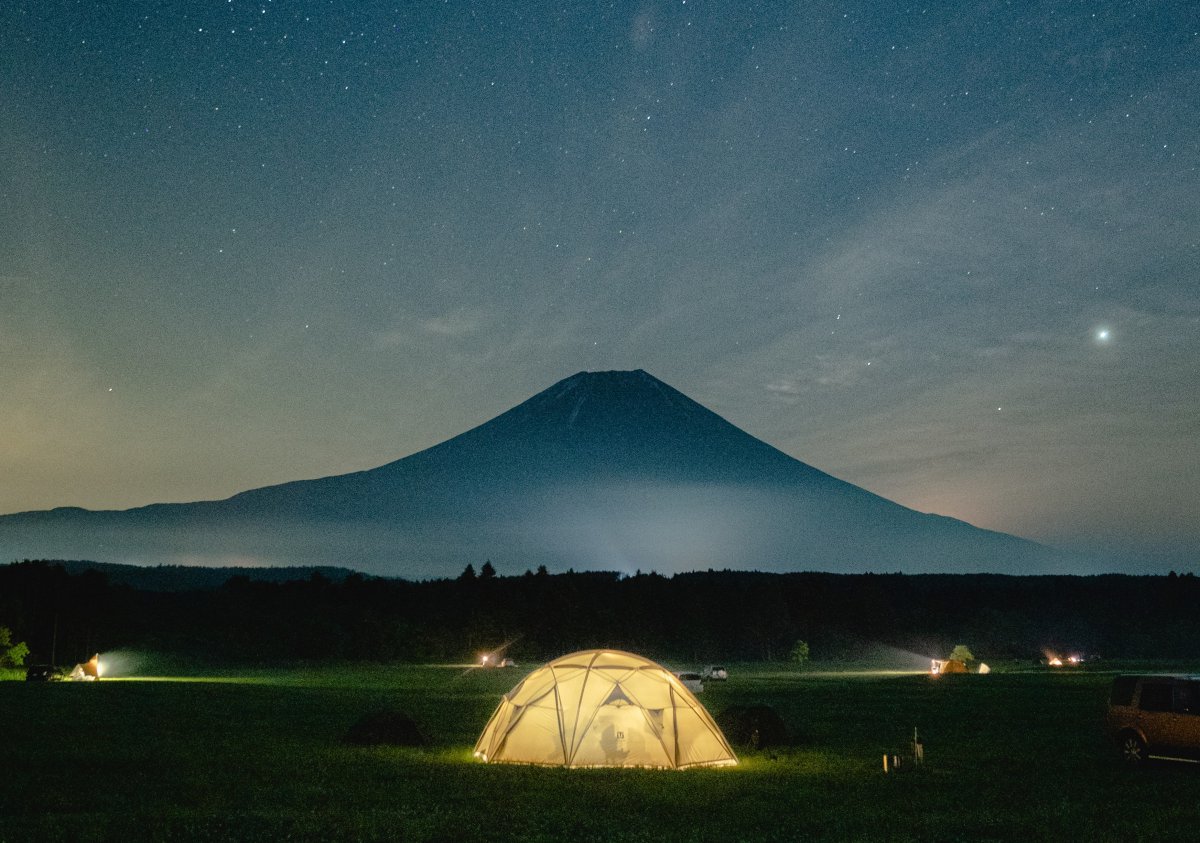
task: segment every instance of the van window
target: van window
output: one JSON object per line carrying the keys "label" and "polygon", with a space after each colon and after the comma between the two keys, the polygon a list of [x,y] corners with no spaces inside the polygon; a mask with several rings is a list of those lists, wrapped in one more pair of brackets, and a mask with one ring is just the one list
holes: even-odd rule
{"label": "van window", "polygon": [[1137,677],[1133,676],[1119,676],[1114,679],[1111,691],[1110,700],[1110,704],[1114,706],[1131,706],[1137,681]]}
{"label": "van window", "polygon": [[1173,706],[1172,693],[1172,685],[1165,682],[1153,682],[1145,681],[1142,685],[1139,708],[1145,711],[1171,711]]}
{"label": "van window", "polygon": [[1195,715],[1200,715],[1200,682],[1194,681],[1183,681],[1174,686],[1174,711],[1179,713]]}

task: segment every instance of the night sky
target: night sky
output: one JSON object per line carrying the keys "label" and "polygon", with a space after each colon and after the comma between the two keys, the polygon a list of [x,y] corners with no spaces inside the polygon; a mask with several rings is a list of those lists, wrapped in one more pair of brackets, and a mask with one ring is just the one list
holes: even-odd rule
{"label": "night sky", "polygon": [[995,2],[924,5],[727,2],[613,3],[22,2],[0,3],[0,513],[67,505],[108,508],[226,496],[258,485],[369,468],[425,448],[482,422],[577,370],[643,368],[788,454],[906,505],[1060,545],[1110,549],[1173,563],[1200,562],[1200,17],[1188,2]]}

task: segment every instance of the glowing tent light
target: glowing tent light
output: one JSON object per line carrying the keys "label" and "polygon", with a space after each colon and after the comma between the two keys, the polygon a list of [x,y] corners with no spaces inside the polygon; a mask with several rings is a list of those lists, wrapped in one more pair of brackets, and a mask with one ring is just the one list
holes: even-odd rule
{"label": "glowing tent light", "polygon": [[95,654],[92,658],[75,666],[69,675],[69,679],[73,681],[94,681],[99,679],[102,673],[102,667],[99,661],[99,655]]}
{"label": "glowing tent light", "polygon": [[935,659],[931,661],[930,675],[935,677],[947,674],[963,674],[971,672],[964,661],[956,659],[945,659],[943,660]]}
{"label": "glowing tent light", "polygon": [[633,654],[612,650],[589,650],[561,657],[532,672],[503,697],[474,748],[474,755],[486,762],[522,763],[568,767],[644,767],[677,769],[738,764],[735,754],[706,709],[676,676],[652,661]]}

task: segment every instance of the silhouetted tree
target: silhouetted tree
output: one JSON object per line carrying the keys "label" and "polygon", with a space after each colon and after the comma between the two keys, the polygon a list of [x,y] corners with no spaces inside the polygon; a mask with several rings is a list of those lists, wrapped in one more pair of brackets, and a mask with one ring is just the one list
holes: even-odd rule
{"label": "silhouetted tree", "polygon": [[954,647],[949,656],[949,660],[955,660],[964,662],[969,662],[974,660],[974,656],[971,650],[965,644],[959,644]]}
{"label": "silhouetted tree", "polygon": [[792,662],[802,666],[806,664],[810,658],[810,649],[808,643],[803,640],[797,640],[794,645],[790,654]]}
{"label": "silhouetted tree", "polygon": [[17,668],[22,666],[30,650],[24,642],[13,642],[12,632],[9,628],[0,626],[0,667],[8,667]]}

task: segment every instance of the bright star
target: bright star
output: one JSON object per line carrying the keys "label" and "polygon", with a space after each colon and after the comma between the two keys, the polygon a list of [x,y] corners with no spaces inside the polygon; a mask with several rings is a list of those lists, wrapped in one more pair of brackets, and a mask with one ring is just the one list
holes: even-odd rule
{"label": "bright star", "polygon": [[1095,338],[1098,343],[1106,343],[1110,341],[1111,337],[1111,332],[1109,328],[1105,327],[1101,327],[1095,330]]}

